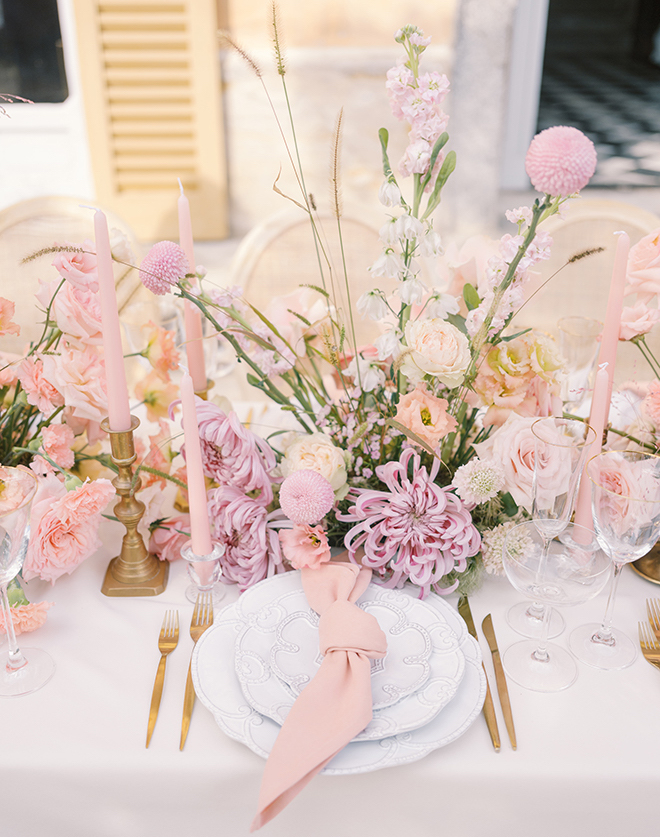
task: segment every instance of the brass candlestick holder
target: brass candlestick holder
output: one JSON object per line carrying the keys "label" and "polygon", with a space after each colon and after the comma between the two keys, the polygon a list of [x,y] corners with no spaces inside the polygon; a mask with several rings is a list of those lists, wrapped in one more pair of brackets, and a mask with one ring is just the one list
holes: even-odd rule
{"label": "brass candlestick holder", "polygon": [[111,431],[107,417],[101,423],[101,428],[110,434],[112,460],[118,468],[118,474],[112,482],[120,498],[114,509],[115,515],[126,529],[119,555],[110,561],[102,587],[102,593],[107,596],[156,596],[166,589],[170,563],[159,561],[155,555],[149,553],[137,528],[146,507],[135,495],[140,485],[134,486],[133,464],[136,458],[134,442],[134,432],[140,424],[138,417],[131,416],[131,429],[126,431]]}
{"label": "brass candlestick holder", "polygon": [[[175,509],[181,513],[185,513],[189,512],[189,505],[181,489],[179,489],[176,496],[173,504]],[[208,394],[214,385],[214,381],[210,379],[207,379],[207,385],[205,390],[194,391],[196,395],[204,401],[208,401]]]}

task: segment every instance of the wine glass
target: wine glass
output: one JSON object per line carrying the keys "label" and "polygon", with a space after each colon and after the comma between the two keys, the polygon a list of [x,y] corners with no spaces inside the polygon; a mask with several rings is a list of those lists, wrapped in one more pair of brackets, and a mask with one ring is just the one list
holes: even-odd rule
{"label": "wine glass", "polygon": [[219,581],[222,574],[220,563],[220,559],[224,553],[224,547],[216,542],[213,546],[212,552],[207,555],[199,555],[194,552],[190,544],[183,547],[181,551],[182,558],[186,561],[188,568],[188,574],[193,583],[186,588],[185,595],[188,601],[195,603],[200,593],[210,593],[214,605],[218,604],[224,597],[226,591],[223,583]]}
{"label": "wine glass", "polygon": [[0,696],[20,696],[39,690],[52,677],[55,667],[51,657],[39,648],[18,649],[7,591],[7,586],[16,576],[22,567],[28,548],[30,532],[29,524],[31,504],[37,489],[37,479],[28,469],[5,467],[0,467],[0,599],[9,648],[0,655]]}
{"label": "wine glass", "polygon": [[633,663],[637,655],[636,645],[623,633],[612,628],[613,612],[619,577],[624,565],[640,558],[650,551],[660,536],[660,457],[636,451],[606,451],[592,458],[587,465],[587,474],[591,481],[593,518],[596,535],[603,549],[611,556],[614,566],[613,580],[603,620],[600,625],[593,623],[580,626],[573,631],[569,641],[572,651],[581,661],[598,668],[610,670],[625,668]]}
{"label": "wine glass", "polygon": [[589,529],[573,524],[567,524],[559,536],[548,541],[541,533],[535,521],[528,521],[511,529],[507,534],[503,551],[503,564],[508,579],[517,590],[528,595],[545,606],[541,637],[537,640],[526,640],[518,642],[508,648],[501,659],[510,678],[527,689],[542,692],[556,692],[569,687],[577,678],[577,665],[569,652],[548,640],[550,606],[572,606],[584,603],[598,594],[606,584],[610,573],[611,562],[609,556],[602,550],[596,537]]}
{"label": "wine glass", "polygon": [[579,316],[570,316],[560,319],[558,323],[560,352],[566,361],[566,375],[562,385],[561,397],[563,402],[569,404],[573,413],[584,401],[589,388],[589,383],[595,366],[600,344],[598,339],[603,329],[603,323],[591,318]]}
{"label": "wine glass", "polygon": [[[576,494],[587,451],[596,438],[595,432],[591,426],[578,420],[549,417],[536,420],[531,428],[535,444],[535,452],[532,491],[533,495],[532,516],[542,539],[547,544],[564,530],[571,517]],[[544,628],[545,607],[540,601],[516,603],[507,613],[507,622],[516,632],[529,638],[539,638]],[[548,637],[553,638],[561,634],[564,628],[564,618],[552,607],[548,616]]]}

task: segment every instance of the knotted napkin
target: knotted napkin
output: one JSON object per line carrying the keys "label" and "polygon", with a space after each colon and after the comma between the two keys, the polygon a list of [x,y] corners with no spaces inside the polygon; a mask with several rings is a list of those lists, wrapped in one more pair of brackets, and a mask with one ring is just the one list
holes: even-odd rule
{"label": "knotted napkin", "polygon": [[258,803],[258,811],[250,830],[255,831],[275,817],[338,752],[366,727],[372,718],[372,699],[370,677],[370,660],[385,657],[388,642],[375,617],[358,608],[355,603],[369,585],[371,570],[344,563],[326,563],[315,569],[305,568],[301,570],[302,586],[311,607],[320,615],[319,628],[320,651],[325,656],[318,672],[297,698],[279,733],[265,767]]}

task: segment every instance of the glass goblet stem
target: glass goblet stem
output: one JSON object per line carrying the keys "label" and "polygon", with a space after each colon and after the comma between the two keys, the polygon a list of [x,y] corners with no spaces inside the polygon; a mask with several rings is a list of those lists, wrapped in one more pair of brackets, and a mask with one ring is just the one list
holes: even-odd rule
{"label": "glass goblet stem", "polygon": [[7,583],[0,585],[0,596],[1,600],[3,617],[8,641],[8,659],[6,669],[8,674],[20,670],[27,662],[18,646],[15,633],[7,591]]}
{"label": "glass goblet stem", "polygon": [[601,625],[597,632],[592,636],[592,642],[610,646],[615,645],[615,640],[613,636],[611,628],[613,617],[614,606],[619,578],[625,562],[623,563],[613,560],[613,570],[612,579],[605,612]]}
{"label": "glass goblet stem", "polygon": [[549,659],[549,655],[547,650],[550,622],[550,607],[546,605],[540,605],[543,609],[543,616],[540,636],[537,649],[532,654],[533,658],[538,662],[547,663]]}

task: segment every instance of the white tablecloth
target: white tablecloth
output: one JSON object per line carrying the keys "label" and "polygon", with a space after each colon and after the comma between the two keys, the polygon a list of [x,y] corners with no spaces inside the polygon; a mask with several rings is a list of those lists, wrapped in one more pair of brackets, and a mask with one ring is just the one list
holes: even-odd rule
{"label": "white tablecloth", "polygon": [[[106,598],[99,592],[110,552],[105,548],[53,588],[39,581],[27,585],[31,598],[55,601],[44,628],[21,638],[25,647],[33,643],[49,650],[57,664],[55,676],[45,688],[31,696],[0,701],[0,786],[2,797],[1,837],[175,837],[200,834],[244,837],[254,813],[264,762],[242,745],[225,737],[203,705],[197,702],[185,751],[178,750],[184,683],[192,644],[187,631],[193,607],[184,599],[185,566],[173,563],[167,592],[156,598]],[[514,837],[529,833],[541,837],[597,835],[601,837],[656,837],[659,831],[658,789],[660,785],[660,674],[640,657],[630,669],[609,673],[580,666],[579,680],[567,691],[549,696],[530,692],[509,683],[519,745],[517,753],[510,748],[496,697],[503,747],[498,755],[492,748],[483,716],[457,741],[413,764],[349,777],[317,777],[286,810],[261,832],[267,837],[391,837]],[[144,748],[149,704],[158,659],[157,638],[165,609],[178,607],[182,627],[179,645],[170,656],[160,714],[149,750]],[[505,611],[520,598],[504,579],[489,579],[471,601],[476,625],[491,611],[502,650],[518,638],[505,624]],[[660,591],[627,568],[621,579],[615,623],[635,638],[645,599]],[[600,620],[606,603],[603,595],[579,609],[563,611],[569,628],[557,641],[564,645],[571,628],[587,620]],[[494,688],[490,655],[480,631],[482,652]],[[104,524],[106,541],[113,541],[117,524]],[[226,601],[234,601],[237,592],[231,587]]]}

